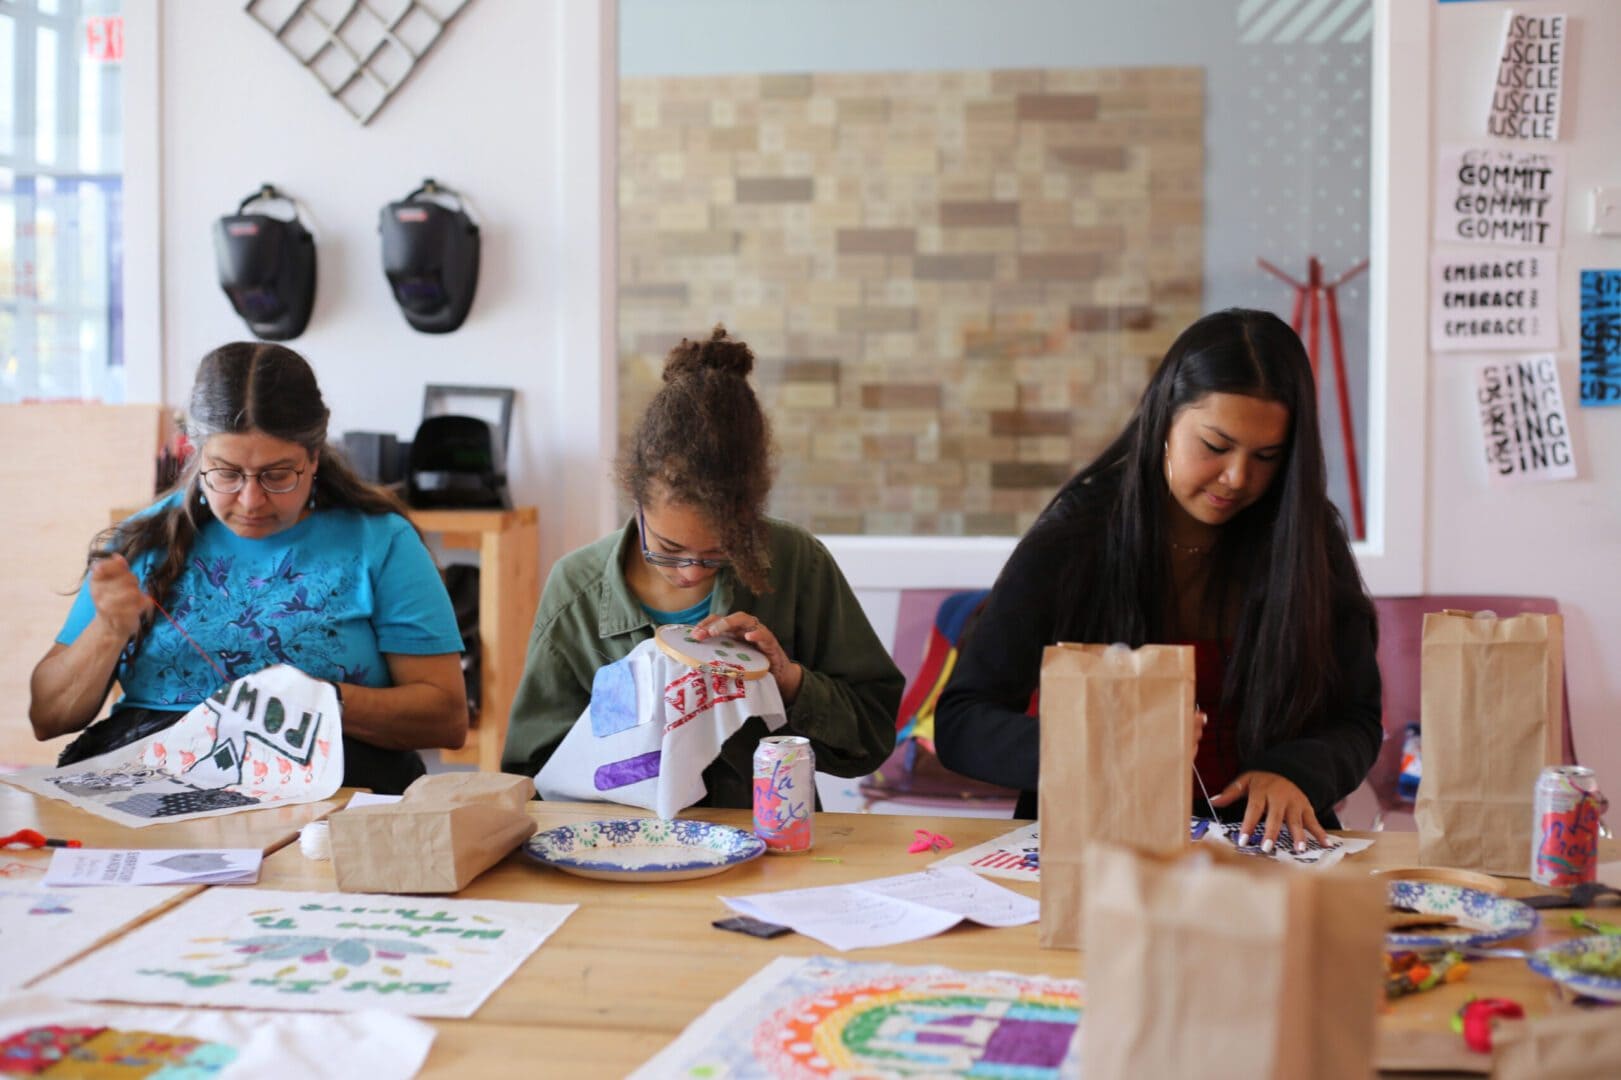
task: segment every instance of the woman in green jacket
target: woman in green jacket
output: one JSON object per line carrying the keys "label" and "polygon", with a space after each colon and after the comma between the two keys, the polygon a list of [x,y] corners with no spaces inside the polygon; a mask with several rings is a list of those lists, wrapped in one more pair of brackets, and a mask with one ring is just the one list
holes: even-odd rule
{"label": "woman in green jacket", "polygon": [[[683,341],[666,358],[662,387],[645,412],[618,466],[619,481],[636,509],[622,529],[559,560],[548,577],[530,642],[523,678],[514,701],[503,759],[504,771],[535,776],[588,705],[596,669],[623,658],[664,623],[698,623],[702,635],[723,634],[748,640],[768,657],[787,712],[786,733],[810,739],[818,770],[845,778],[873,772],[891,752],[903,680],[824,545],[800,528],[764,515],[771,482],[770,429],[748,380],[755,359],[750,349],[718,326],[706,342]],[[756,716],[731,737],[704,773],[709,806],[746,807],[751,804],[752,753],[767,728]]]}

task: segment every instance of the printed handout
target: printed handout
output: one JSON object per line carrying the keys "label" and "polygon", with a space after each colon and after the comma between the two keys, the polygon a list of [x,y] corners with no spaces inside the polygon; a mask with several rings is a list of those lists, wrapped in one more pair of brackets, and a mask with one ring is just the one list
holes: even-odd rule
{"label": "printed handout", "polygon": [[1003,927],[1033,923],[1039,916],[1038,901],[986,881],[962,867],[949,867],[850,884],[721,898],[733,911],[786,926],[840,950],[888,945],[937,935],[966,919],[986,926]]}

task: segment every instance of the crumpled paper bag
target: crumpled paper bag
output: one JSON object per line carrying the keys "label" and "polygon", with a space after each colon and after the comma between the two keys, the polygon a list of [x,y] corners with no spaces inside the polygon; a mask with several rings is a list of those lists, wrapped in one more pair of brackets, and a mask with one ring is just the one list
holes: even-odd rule
{"label": "crumpled paper bag", "polygon": [[330,838],[337,885],[341,891],[379,893],[456,893],[536,832],[536,821],[526,812],[533,788],[527,778],[505,774],[461,772],[426,776],[412,783],[398,803],[357,807],[338,812],[330,817]]}

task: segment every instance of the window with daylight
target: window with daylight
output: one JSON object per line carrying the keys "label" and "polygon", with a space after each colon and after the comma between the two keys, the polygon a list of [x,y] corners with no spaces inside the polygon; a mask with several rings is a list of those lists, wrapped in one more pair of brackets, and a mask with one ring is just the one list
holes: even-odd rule
{"label": "window with daylight", "polygon": [[[622,0],[620,11],[618,430],[626,432],[657,385],[665,350],[721,321],[756,350],[759,390],[772,418],[781,460],[772,509],[820,533],[903,536],[1010,536],[1023,532],[1060,485],[1118,432],[1168,344],[1198,314],[1229,306],[1265,307],[1315,333],[1331,491],[1354,533],[1361,533],[1367,448],[1372,0],[1028,0],[1019,4],[896,0],[881,5],[833,0],[743,8],[732,0]],[[1295,303],[1314,273],[1338,302]]]}
{"label": "window with daylight", "polygon": [[119,0],[0,0],[0,402],[43,400],[123,401],[121,267],[123,27]]}

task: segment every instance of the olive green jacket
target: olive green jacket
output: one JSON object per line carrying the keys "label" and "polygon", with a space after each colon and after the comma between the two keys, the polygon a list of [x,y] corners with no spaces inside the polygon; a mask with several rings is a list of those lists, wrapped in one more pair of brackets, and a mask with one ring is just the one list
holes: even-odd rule
{"label": "olive green jacket", "polygon": [[[811,739],[818,770],[846,778],[873,773],[892,751],[903,678],[877,637],[831,555],[813,535],[789,523],[768,518],[771,592],[758,596],[725,568],[716,575],[711,613],[749,612],[771,630],[787,654],[806,669],[801,688],[780,734],[799,734]],[[563,557],[550,572],[537,613],[522,680],[514,700],[502,762],[503,771],[535,776],[588,705],[597,668],[621,659],[652,634],[655,626],[630,589],[622,569],[627,556],[640,558],[640,539],[633,518],[622,530]],[[752,753],[767,729],[760,718],[751,718],[726,744],[704,774],[708,806],[749,807],[752,799]]]}

